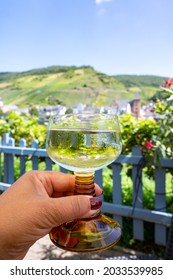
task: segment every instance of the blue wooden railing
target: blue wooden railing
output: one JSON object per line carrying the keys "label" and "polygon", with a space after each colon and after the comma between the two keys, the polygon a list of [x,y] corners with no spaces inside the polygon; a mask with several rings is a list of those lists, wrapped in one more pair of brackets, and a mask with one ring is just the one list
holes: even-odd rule
{"label": "blue wooden railing", "polygon": [[[123,217],[128,217],[133,219],[133,234],[132,238],[139,240],[144,240],[144,223],[145,221],[153,223],[155,228],[155,235],[154,239],[156,244],[166,245],[168,237],[168,229],[171,225],[172,213],[166,212],[166,169],[173,168],[173,160],[164,158],[160,161],[161,168],[155,166],[155,198],[154,207],[155,209],[151,210],[143,208],[143,196],[142,192],[143,186],[139,175],[141,175],[142,169],[144,167],[141,163],[143,158],[138,147],[134,147],[131,155],[121,155],[116,161],[111,164],[112,168],[112,176],[113,180],[112,193],[112,203],[103,200],[102,211],[106,213],[111,213],[119,222],[123,226]],[[1,176],[0,189],[3,190],[7,189],[15,180],[14,159],[18,157],[20,164],[20,169],[19,176],[26,172],[26,164],[29,156],[32,163],[31,169],[35,170],[39,170],[39,157],[44,158],[46,170],[52,170],[52,166],[53,164],[51,160],[48,156],[46,150],[38,148],[38,142],[33,140],[31,147],[26,147],[26,143],[25,139],[21,139],[18,147],[15,146],[15,141],[8,134],[4,134],[0,144],[1,160]],[[132,206],[122,204],[122,183],[121,172],[123,163],[132,165],[132,180],[133,184],[132,188],[133,204]],[[96,171],[95,180],[101,187],[103,186],[102,175],[102,170]],[[67,172],[64,168],[60,168],[60,171]]]}

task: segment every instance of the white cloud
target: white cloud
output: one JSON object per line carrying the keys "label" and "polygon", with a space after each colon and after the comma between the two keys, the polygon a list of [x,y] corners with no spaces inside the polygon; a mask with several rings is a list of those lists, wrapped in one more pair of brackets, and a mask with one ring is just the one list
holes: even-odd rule
{"label": "white cloud", "polygon": [[96,4],[102,4],[104,2],[111,2],[113,0],[95,0]]}

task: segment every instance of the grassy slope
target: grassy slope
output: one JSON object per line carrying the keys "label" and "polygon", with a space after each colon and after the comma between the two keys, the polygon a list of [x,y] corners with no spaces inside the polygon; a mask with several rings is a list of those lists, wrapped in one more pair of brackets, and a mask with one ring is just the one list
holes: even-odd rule
{"label": "grassy slope", "polygon": [[66,106],[72,106],[81,103],[85,103],[92,106],[94,104],[98,106],[105,105],[110,105],[115,100],[129,100],[133,99],[135,92],[139,92],[143,101],[145,101],[150,97],[154,95],[163,81],[164,77],[146,76],[129,76],[127,75],[111,76],[97,72],[91,67],[56,67],[52,67],[33,70],[21,73],[0,73],[0,97],[2,97],[4,104],[14,104],[23,107],[33,104],[42,105],[48,105],[48,98],[55,97]]}

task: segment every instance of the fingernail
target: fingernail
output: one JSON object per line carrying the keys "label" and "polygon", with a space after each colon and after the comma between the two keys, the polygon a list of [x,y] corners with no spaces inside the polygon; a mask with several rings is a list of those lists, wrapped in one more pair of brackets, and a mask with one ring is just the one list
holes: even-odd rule
{"label": "fingernail", "polygon": [[102,200],[98,197],[92,197],[90,200],[91,210],[96,210],[100,208],[102,204]]}

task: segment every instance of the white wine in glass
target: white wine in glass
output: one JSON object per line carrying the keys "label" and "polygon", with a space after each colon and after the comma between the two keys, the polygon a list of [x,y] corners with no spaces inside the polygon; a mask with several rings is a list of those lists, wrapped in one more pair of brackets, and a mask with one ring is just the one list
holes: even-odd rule
{"label": "white wine in glass", "polygon": [[[94,181],[94,172],[108,165],[116,159],[120,155],[122,148],[121,136],[118,118],[117,116],[112,114],[90,113],[82,113],[80,114],[73,114],[57,115],[50,118],[47,137],[46,146],[49,157],[56,163],[64,168],[74,172],[75,178],[75,186],[74,195],[88,195],[95,196]],[[77,252],[97,252],[108,248],[116,244],[119,240],[121,236],[121,229],[119,224],[115,220],[100,213],[98,215],[90,218],[86,218],[68,222],[60,226],[53,228],[50,233],[50,238],[55,245],[64,249]]]}

